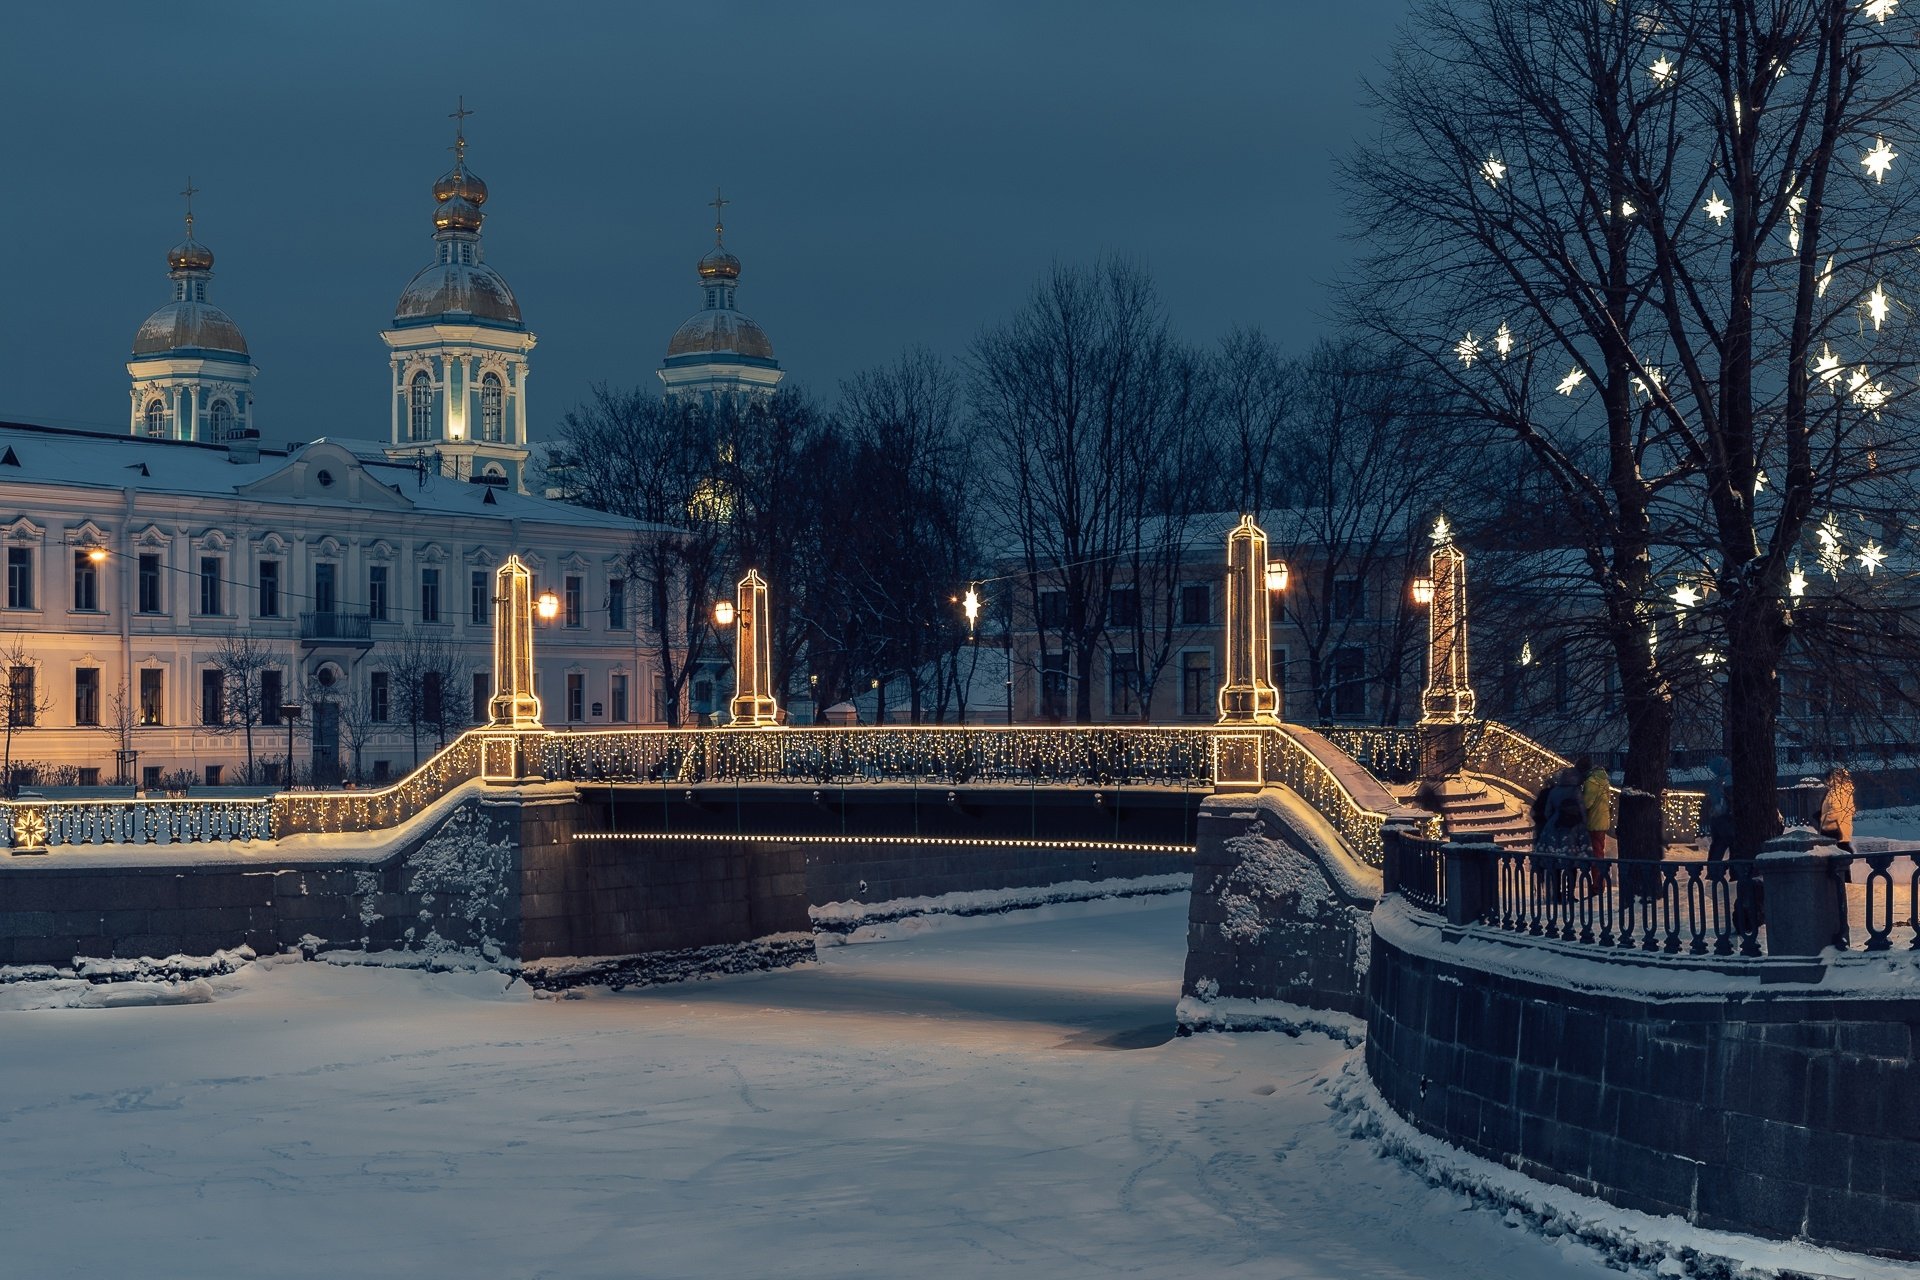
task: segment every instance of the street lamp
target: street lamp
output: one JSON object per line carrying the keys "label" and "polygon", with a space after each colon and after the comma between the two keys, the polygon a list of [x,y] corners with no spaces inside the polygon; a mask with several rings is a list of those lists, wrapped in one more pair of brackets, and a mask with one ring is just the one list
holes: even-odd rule
{"label": "street lamp", "polygon": [[103,547],[95,546],[87,550],[86,554],[89,561],[96,565],[103,564],[108,557],[108,551]]}
{"label": "street lamp", "polygon": [[285,779],[285,788],[291,790],[293,783],[294,759],[294,742],[295,726],[302,713],[302,705],[292,702],[282,703],[279,709],[288,726],[287,765]]}
{"label": "street lamp", "polygon": [[730,600],[722,599],[714,605],[713,614],[714,622],[721,627],[730,627],[735,619],[735,604]]}
{"label": "street lamp", "polygon": [[1286,562],[1281,559],[1270,559],[1265,566],[1265,584],[1267,591],[1275,593],[1284,592],[1288,586],[1291,573]]}
{"label": "street lamp", "polygon": [[1412,598],[1416,604],[1424,607],[1432,604],[1435,594],[1435,586],[1432,577],[1415,577],[1412,583]]}
{"label": "street lamp", "polygon": [[536,612],[539,619],[543,622],[551,622],[557,617],[560,611],[560,600],[557,594],[549,590],[539,594],[536,601]]}

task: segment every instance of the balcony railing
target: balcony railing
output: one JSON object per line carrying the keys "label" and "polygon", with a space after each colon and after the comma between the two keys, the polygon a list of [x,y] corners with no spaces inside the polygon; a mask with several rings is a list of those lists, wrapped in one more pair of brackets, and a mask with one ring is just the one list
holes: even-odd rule
{"label": "balcony railing", "polygon": [[333,612],[301,612],[300,617],[300,631],[302,642],[307,644],[326,643],[371,643],[371,617],[365,614]]}

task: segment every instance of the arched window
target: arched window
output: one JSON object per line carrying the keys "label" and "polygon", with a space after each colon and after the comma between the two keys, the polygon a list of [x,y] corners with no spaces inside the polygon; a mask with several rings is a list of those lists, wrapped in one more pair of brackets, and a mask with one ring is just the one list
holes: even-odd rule
{"label": "arched window", "polygon": [[144,416],[144,427],[146,436],[153,438],[164,438],[167,430],[166,409],[163,399],[155,398],[147,404]]}
{"label": "arched window", "polygon": [[503,440],[503,396],[501,380],[497,374],[490,372],[483,376],[481,386],[481,437],[483,441],[497,442]]}
{"label": "arched window", "polygon": [[426,440],[432,438],[433,392],[430,377],[423,371],[415,374],[410,383],[409,396],[409,411],[410,439],[415,440]]}
{"label": "arched window", "polygon": [[210,434],[212,442],[221,442],[226,440],[234,429],[234,414],[231,406],[226,400],[215,400],[210,412]]}

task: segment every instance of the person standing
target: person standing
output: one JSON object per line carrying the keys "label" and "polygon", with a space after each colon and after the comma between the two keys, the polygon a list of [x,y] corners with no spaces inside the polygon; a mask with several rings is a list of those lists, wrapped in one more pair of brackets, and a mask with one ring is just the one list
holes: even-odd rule
{"label": "person standing", "polygon": [[1848,769],[1837,765],[1829,773],[1820,815],[1820,828],[1823,834],[1833,837],[1841,848],[1849,852],[1854,850],[1851,842],[1855,808],[1854,785]]}
{"label": "person standing", "polygon": [[1708,861],[1716,861],[1728,857],[1731,849],[1733,832],[1733,821],[1730,804],[1731,784],[1731,763],[1723,756],[1714,756],[1708,765],[1708,777],[1705,789],[1705,832],[1708,837]]}
{"label": "person standing", "polygon": [[1611,785],[1608,774],[1588,757],[1583,756],[1576,764],[1576,771],[1583,780],[1581,784],[1581,798],[1584,809],[1591,855],[1595,858],[1604,858],[1606,837],[1611,828],[1613,819]]}

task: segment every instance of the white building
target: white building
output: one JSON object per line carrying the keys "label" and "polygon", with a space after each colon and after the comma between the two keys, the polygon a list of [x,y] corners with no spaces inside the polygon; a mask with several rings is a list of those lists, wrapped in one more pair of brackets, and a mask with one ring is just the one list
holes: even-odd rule
{"label": "white building", "polygon": [[[632,722],[643,712],[637,693],[651,687],[636,644],[623,563],[641,527],[620,518],[520,494],[504,484],[456,479],[387,455],[383,444],[323,439],[289,451],[263,450],[247,437],[221,445],[0,425],[0,523],[7,573],[0,627],[17,713],[10,761],[75,768],[82,783],[114,779],[123,705],[140,780],[151,784],[183,770],[202,783],[240,781],[248,761],[242,727],[229,725],[237,697],[214,658],[226,637],[249,636],[264,652],[253,746],[254,777],[277,778],[289,743],[280,703],[301,703],[296,775],[384,777],[412,767],[415,744],[396,673],[410,634],[438,642],[459,685],[442,690],[453,732],[484,715],[490,691],[494,570],[513,551],[534,569],[537,588],[560,595],[561,614],[536,635],[537,688],[549,726],[601,727]],[[423,756],[438,744],[430,726],[419,745]]]}
{"label": "white building", "polygon": [[174,283],[174,299],[151,314],[137,330],[127,368],[131,380],[132,433],[150,438],[218,442],[252,426],[252,382],[258,371],[251,362],[246,341],[230,316],[206,300],[214,259],[212,251],[195,240],[190,202],[186,219],[186,239],[168,251],[169,277]]}

